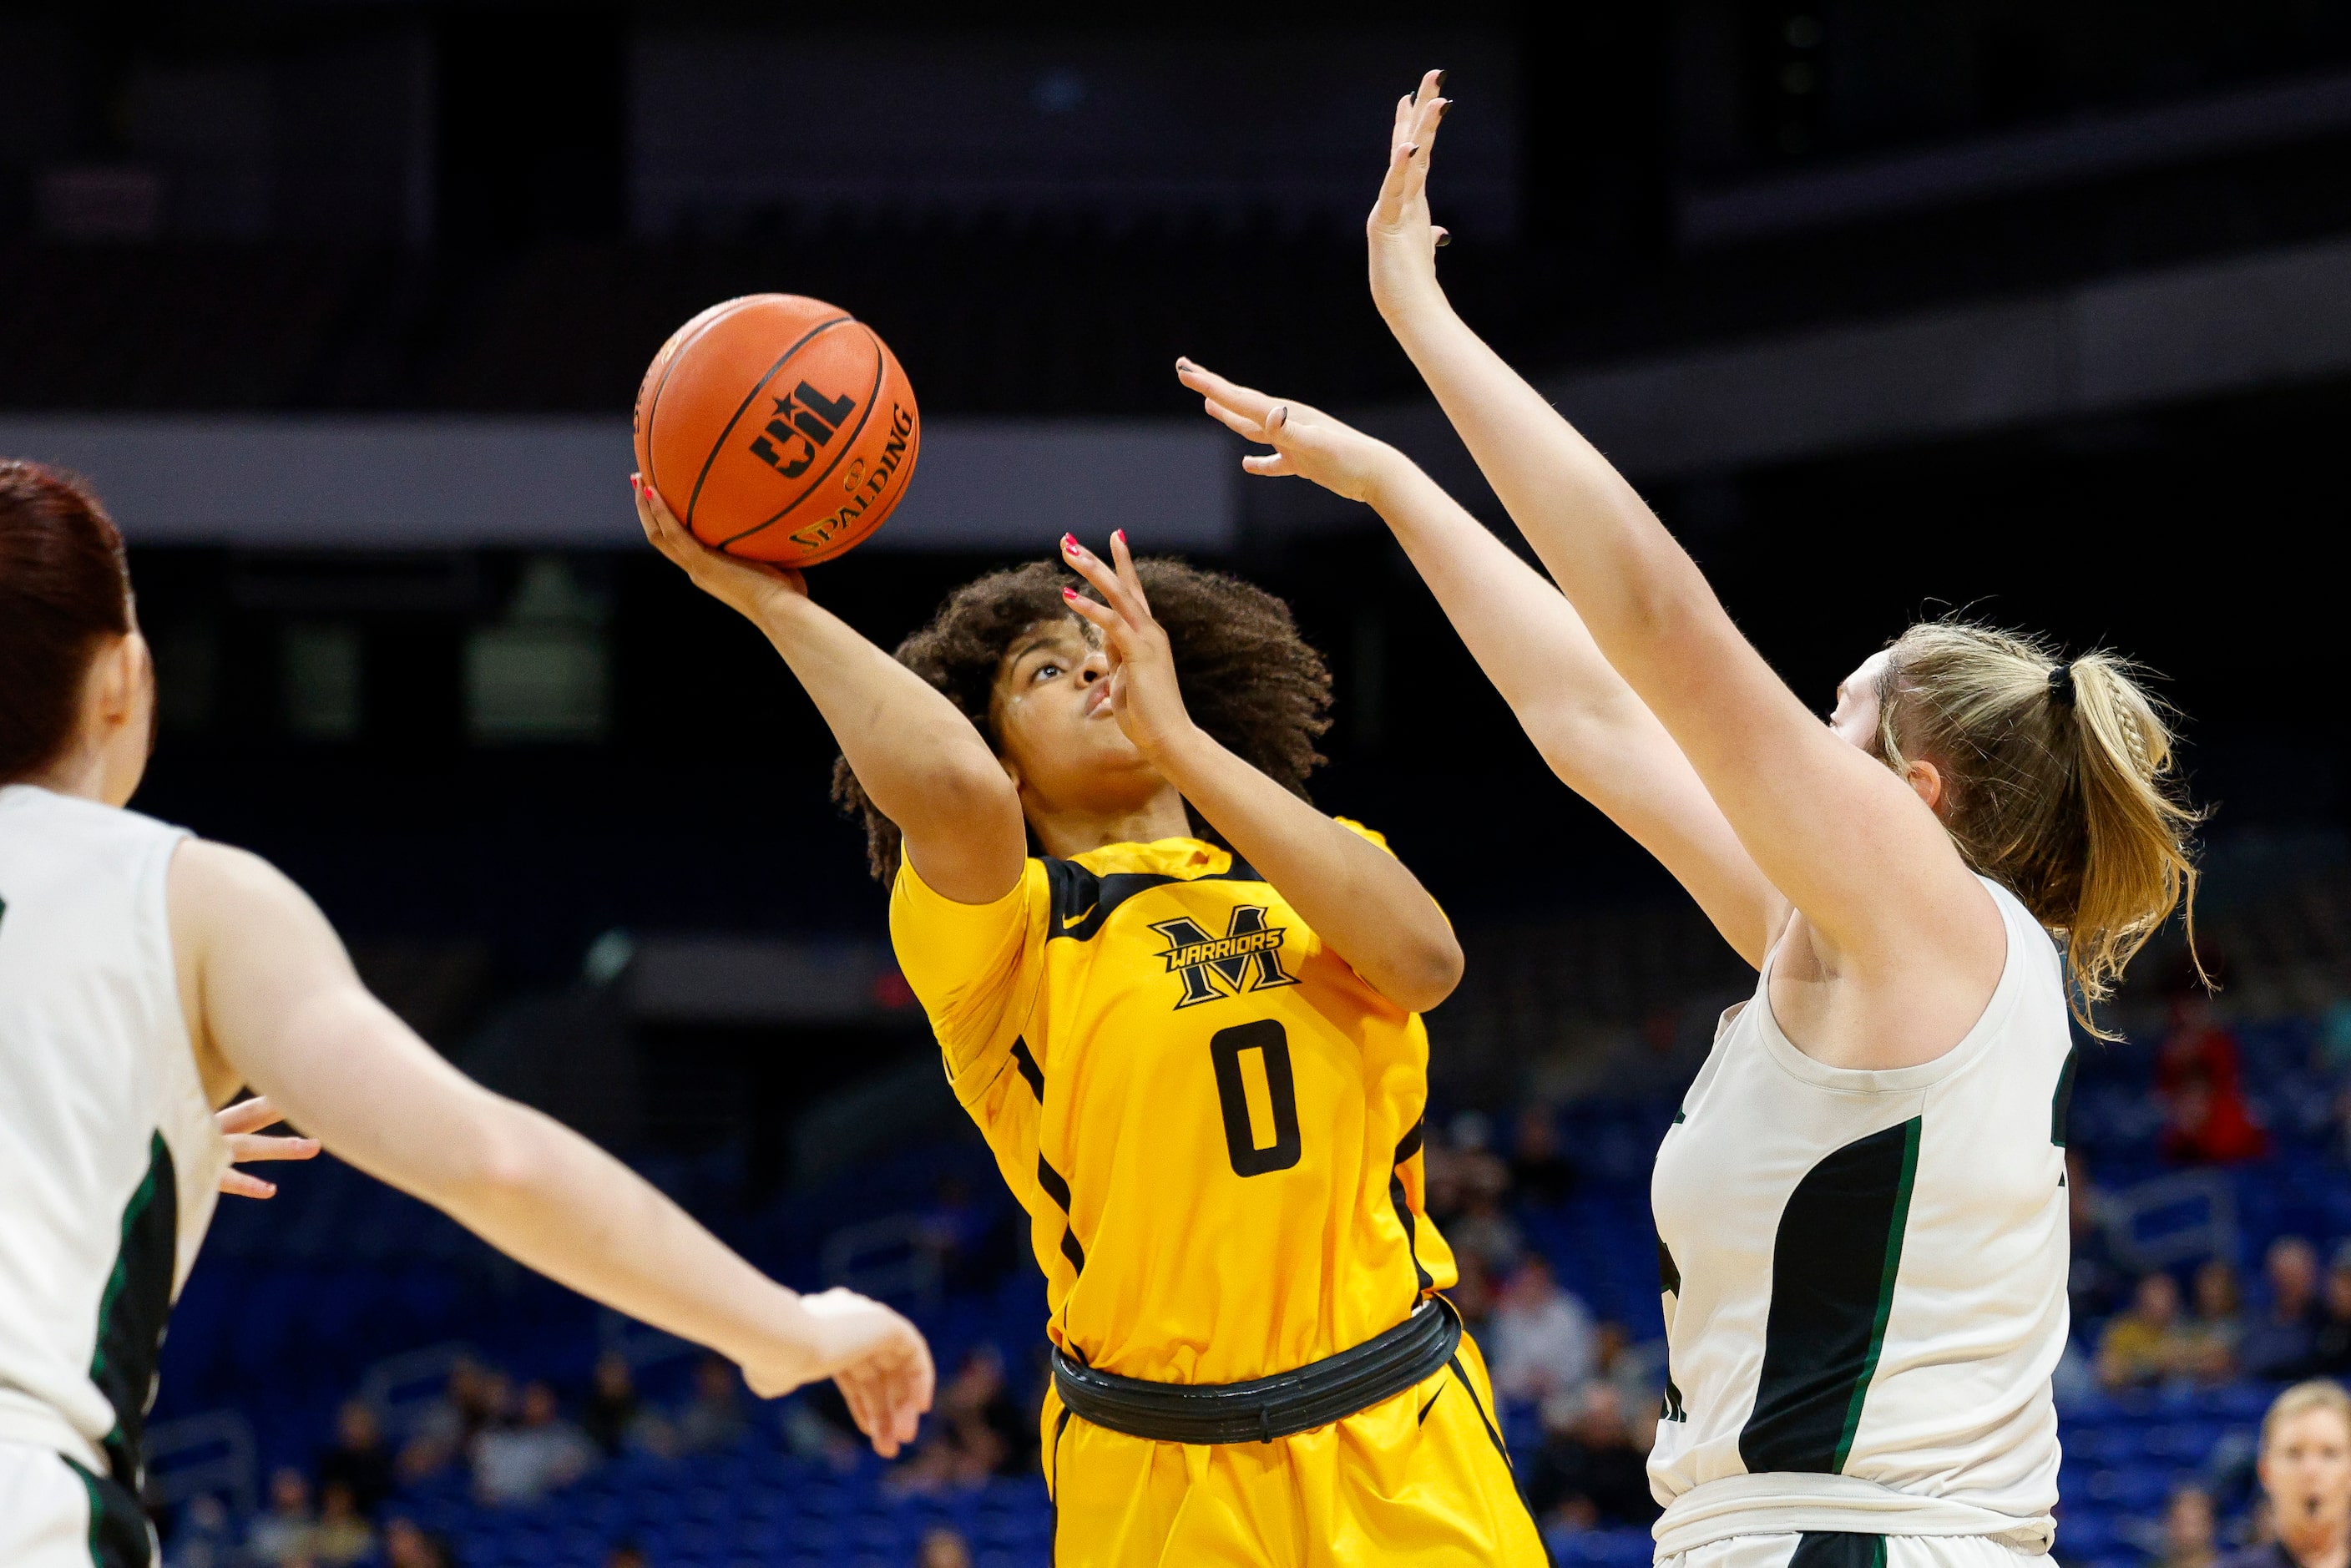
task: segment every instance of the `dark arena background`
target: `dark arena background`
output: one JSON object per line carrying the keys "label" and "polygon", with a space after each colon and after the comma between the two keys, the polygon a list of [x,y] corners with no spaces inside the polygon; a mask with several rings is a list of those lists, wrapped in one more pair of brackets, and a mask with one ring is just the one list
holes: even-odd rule
{"label": "dark arena background", "polygon": [[858,832],[827,800],[831,741],[763,641],[643,546],[629,502],[628,405],[645,361],[678,321],[728,295],[781,289],[837,301],[888,339],[922,399],[926,441],[908,502],[871,543],[812,573],[814,594],[888,646],[979,570],[1048,555],[1063,528],[1236,570],[1286,598],[1337,679],[1317,802],[1386,831],[1462,931],[1468,978],[1432,1017],[1431,1205],[1466,1260],[1458,1301],[1503,1361],[1504,1429],[1559,1561],[1634,1568],[1651,1553],[1638,1469],[1664,1381],[1648,1165],[1720,1009],[1752,984],[1673,883],[1552,779],[1374,517],[1290,481],[1255,481],[1170,373],[1177,354],[1365,422],[1517,539],[1368,302],[1362,234],[1394,98],[1438,65],[1456,100],[1434,180],[1447,284],[1466,316],[1632,475],[1789,681],[1813,699],[1916,616],[1953,609],[2133,654],[2164,674],[2208,821],[2199,936],[2225,983],[2209,1003],[2187,988],[2176,931],[2141,957],[2073,1097],[2074,1346],[2057,1381],[2066,1450],[2057,1558],[2071,1568],[2197,1568],[2263,1529],[2252,1433],[2280,1381],[2351,1370],[2351,889],[2341,538],[2351,499],[2351,7],[2313,0],[1291,5],[1279,8],[657,5],[73,0],[0,12],[0,449],[89,474],[124,528],[162,684],[162,738],[138,808],[272,857],[320,900],[377,991],[453,1061],[618,1151],[779,1279],[879,1293],[917,1319],[941,1360],[941,1402],[914,1458],[882,1466],[823,1391],[761,1406],[681,1344],[597,1311],[331,1159],[281,1168],[274,1202],[227,1199],[174,1320],[152,1423],[152,1508],[173,1565],[599,1568],[1047,1562],[1050,1518],[1037,1460],[1044,1294],[1024,1231],[893,963]]}

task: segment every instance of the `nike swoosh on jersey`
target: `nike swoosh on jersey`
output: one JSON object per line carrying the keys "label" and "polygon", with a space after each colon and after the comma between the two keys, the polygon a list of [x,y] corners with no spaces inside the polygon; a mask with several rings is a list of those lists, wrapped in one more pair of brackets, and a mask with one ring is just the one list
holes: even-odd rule
{"label": "nike swoosh on jersey", "polygon": [[1090,904],[1084,912],[1063,918],[1062,923],[1064,929],[1072,927],[1085,919],[1093,913],[1096,904]]}

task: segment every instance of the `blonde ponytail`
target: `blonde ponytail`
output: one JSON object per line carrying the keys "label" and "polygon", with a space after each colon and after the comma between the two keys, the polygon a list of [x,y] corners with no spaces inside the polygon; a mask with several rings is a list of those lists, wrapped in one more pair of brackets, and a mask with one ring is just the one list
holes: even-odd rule
{"label": "blonde ponytail", "polygon": [[2191,939],[2196,882],[2191,833],[2202,815],[2181,798],[2173,767],[2173,737],[2160,709],[2128,661],[2101,651],[2063,663],[2039,640],[1963,622],[1941,622],[1915,625],[1893,644],[1880,687],[1878,752],[1898,772],[1913,756],[1933,762],[1946,778],[1943,820],[1970,867],[2005,886],[2066,946],[2077,1019],[2095,1034],[2090,1007],[2110,995],[2130,960],[2177,907],[2186,904]]}

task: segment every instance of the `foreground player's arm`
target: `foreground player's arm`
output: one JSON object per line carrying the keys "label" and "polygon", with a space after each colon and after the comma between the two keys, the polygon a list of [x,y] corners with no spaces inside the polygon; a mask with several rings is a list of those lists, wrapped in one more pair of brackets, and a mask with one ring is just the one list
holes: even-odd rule
{"label": "foreground player's arm", "polygon": [[176,851],[168,886],[174,947],[193,971],[198,1004],[192,1024],[200,1053],[217,1057],[341,1159],[443,1210],[500,1250],[598,1301],[716,1351],[739,1364],[755,1391],[772,1397],[815,1378],[835,1376],[862,1427],[886,1457],[910,1439],[933,1392],[933,1366],[922,1337],[896,1312],[843,1291],[802,1299],[764,1277],[638,1176],[551,1118],[486,1091],[451,1066],[364,989],[332,928],[301,891],[266,862],[242,852],[194,840]]}
{"label": "foreground player's arm", "polygon": [[1104,563],[1064,535],[1063,559],[1104,597],[1101,603],[1066,590],[1073,610],[1102,630],[1112,662],[1112,703],[1116,720],[1137,747],[1246,860],[1286,897],[1303,919],[1380,994],[1407,1011],[1423,1011],[1440,1004],[1459,982],[1464,962],[1458,941],[1433,899],[1398,859],[1299,798],[1197,728],[1185,710],[1166,633],[1153,619],[1122,530],[1113,538],[1113,563]]}
{"label": "foreground player's arm", "polygon": [[726,554],[703,545],[677,522],[654,491],[632,476],[638,513],[648,539],[705,591],[744,614],[765,633],[819,708],[871,801],[902,831],[905,854],[929,886],[957,903],[981,904],[999,899],[1018,883],[1027,857],[1027,832],[1016,789],[981,736],[946,697],[838,618],[812,602],[799,574]]}
{"label": "foreground player's arm", "polygon": [[1416,97],[1399,103],[1386,177],[1367,226],[1374,300],[1508,510],[1587,624],[1603,653],[1673,736],[1761,869],[1837,950],[1876,968],[1957,962],[1970,974],[1997,969],[2005,946],[2001,925],[1942,827],[1914,789],[1876,759],[1834,737],[1785,685],[1739,631],[1697,566],[1608,461],[1458,319],[1438,284],[1426,188],[1431,147],[1445,110],[1433,72]]}
{"label": "foreground player's arm", "polygon": [[1572,604],[1403,454],[1311,407],[1285,404],[1182,361],[1178,377],[1206,400],[1209,413],[1247,439],[1271,444],[1276,453],[1246,460],[1253,474],[1300,476],[1373,507],[1387,523],[1466,643],[1555,773],[1656,857],[1687,889],[1731,946],[1758,967],[1788,912],[1787,903],[1760,872],[1671,736],[1604,657]]}

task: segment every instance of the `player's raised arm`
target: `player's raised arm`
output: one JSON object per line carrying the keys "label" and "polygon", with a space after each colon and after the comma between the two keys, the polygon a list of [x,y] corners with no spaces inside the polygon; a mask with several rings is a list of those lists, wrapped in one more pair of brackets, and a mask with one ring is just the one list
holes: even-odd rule
{"label": "player's raised arm", "polygon": [[1019,881],[1027,854],[1027,835],[1017,789],[985,740],[946,696],[809,597],[800,574],[725,554],[693,538],[652,488],[632,476],[638,513],[648,539],[703,589],[758,625],[816,703],[871,801],[903,832],[906,852],[927,885],[959,904],[987,904],[1006,894]]}
{"label": "player's raised arm", "polygon": [[1396,110],[1386,175],[1367,226],[1374,299],[1502,501],[1584,621],[1603,653],[1672,735],[1761,870],[1832,946],[1873,968],[1957,966],[1988,992],[2004,948],[2000,920],[1919,790],[1859,747],[1841,740],[1784,685],[1738,630],[1695,564],[1609,462],[1458,318],[1438,284],[1426,185],[1432,145],[1447,106],[1433,72]]}
{"label": "player's raised arm", "polygon": [[1604,658],[1567,600],[1401,453],[1314,408],[1278,400],[1180,360],[1178,376],[1228,428],[1275,451],[1244,460],[1250,473],[1299,476],[1373,507],[1390,528],[1479,663],[1555,773],[1650,852],[1684,884],[1741,956],[1759,966],[1789,906],[1756,867],[1673,738]]}
{"label": "player's raised arm", "polygon": [[1112,662],[1109,699],[1117,723],[1144,756],[1367,982],[1391,1001],[1409,1011],[1423,1011],[1440,1004],[1459,982],[1464,956],[1448,922],[1418,881],[1396,858],[1322,812],[1225,747],[1191,721],[1183,703],[1167,634],[1155,621],[1122,530],[1113,536],[1113,560],[1105,563],[1065,534],[1061,548],[1065,561],[1103,596],[1101,602],[1064,589],[1071,608],[1101,631]]}
{"label": "player's raised arm", "polygon": [[459,1073],[364,989],[332,928],[298,888],[256,856],[194,840],[175,852],[168,884],[171,927],[186,988],[200,999],[190,1020],[200,1057],[221,1061],[343,1160],[442,1209],[502,1251],[595,1300],[730,1357],[764,1397],[828,1375],[838,1380],[861,1427],[886,1457],[912,1439],[934,1388],[931,1357],[919,1333],[893,1311],[844,1291],[802,1298],[765,1278],[638,1176],[549,1117],[492,1093]]}

